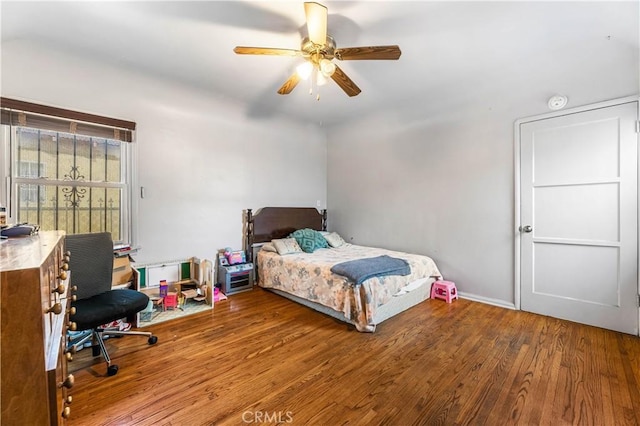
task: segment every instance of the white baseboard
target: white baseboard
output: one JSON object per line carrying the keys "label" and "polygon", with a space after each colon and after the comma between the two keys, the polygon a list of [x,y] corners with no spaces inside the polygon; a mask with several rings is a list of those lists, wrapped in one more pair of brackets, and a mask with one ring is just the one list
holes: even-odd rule
{"label": "white baseboard", "polygon": [[458,292],[459,296],[462,298],[487,304],[488,304],[512,310],[516,310],[515,304],[506,302],[502,300],[490,298],[473,294],[462,292]]}

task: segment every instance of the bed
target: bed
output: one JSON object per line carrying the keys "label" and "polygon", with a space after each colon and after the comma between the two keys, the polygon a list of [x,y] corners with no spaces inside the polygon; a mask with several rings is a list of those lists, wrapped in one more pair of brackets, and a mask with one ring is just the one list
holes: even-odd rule
{"label": "bed", "polygon": [[[327,213],[313,208],[266,207],[260,210],[254,215],[251,209],[246,210],[246,246],[256,267],[259,286],[299,303],[353,325],[360,332],[374,332],[379,323],[429,298],[431,285],[441,275],[433,260],[426,256],[352,244],[343,241],[335,247],[319,248],[310,253],[299,251],[287,254],[279,254],[270,244],[273,240],[281,241],[297,230],[309,229],[319,231],[328,238],[326,230]],[[409,267],[405,275],[386,275],[369,278],[357,286],[352,279],[330,271],[337,265],[341,266],[358,259],[371,259],[380,256],[387,256],[395,260],[402,259]]]}

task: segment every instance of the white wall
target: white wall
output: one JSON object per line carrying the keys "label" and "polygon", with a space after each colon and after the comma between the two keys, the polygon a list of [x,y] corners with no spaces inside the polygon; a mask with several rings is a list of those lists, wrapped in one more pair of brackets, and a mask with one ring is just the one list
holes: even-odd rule
{"label": "white wall", "polygon": [[250,119],[242,107],[212,93],[201,93],[172,83],[129,72],[116,66],[83,60],[15,39],[2,45],[2,96],[133,121],[137,122],[138,184],[146,189],[145,199],[139,199],[137,219],[138,242],[142,249],[135,258],[139,262],[154,262],[192,257],[213,258],[217,250],[228,246],[241,249],[243,238],[243,209],[270,206],[316,206],[318,199],[324,209],[326,202],[326,137],[317,127],[274,117],[267,120]]}
{"label": "white wall", "polygon": [[[439,55],[423,55],[427,62],[439,64],[441,68],[414,69],[405,79],[416,78],[430,90],[416,87],[416,98],[408,99],[375,116],[368,116],[331,129],[328,134],[328,227],[356,243],[422,253],[433,257],[446,278],[455,281],[460,291],[470,297],[505,306],[514,306],[514,240],[518,225],[514,217],[514,124],[517,119],[549,112],[546,99],[555,94],[566,94],[572,107],[640,94],[640,60],[636,41],[640,30],[638,2],[596,2],[528,3],[506,2],[494,4],[493,25],[461,45],[474,45],[473,51],[462,51],[470,66],[450,67],[461,53],[458,43],[441,40]],[[500,63],[480,61],[487,69],[477,69],[473,54],[503,59]],[[452,85],[453,79],[441,79],[443,72],[460,78]],[[451,33],[452,37],[470,35]],[[472,16],[461,13],[460,19]]]}
{"label": "white wall", "polygon": [[[467,109],[433,110],[433,104],[426,99],[421,119],[420,109],[408,111],[397,110],[332,129],[328,137],[328,229],[337,231],[356,244],[370,245],[426,254],[435,260],[446,279],[456,282],[459,291],[468,297],[503,306],[514,306],[514,239],[517,226],[514,219],[514,122],[519,118],[546,113],[546,86],[534,88],[535,95],[523,95],[511,104],[508,96],[489,99],[484,107]],[[614,78],[605,74],[592,74],[590,78],[584,77],[586,70],[577,66],[566,69],[567,73],[580,72],[584,78],[564,92],[573,96],[574,107],[640,93],[638,78],[640,74],[637,51],[634,56],[625,58],[622,62],[609,64],[610,68],[618,70]]]}
{"label": "white wall", "polygon": [[372,245],[424,254],[433,258],[446,278],[456,282],[460,291],[507,303],[513,301],[513,177],[512,120],[493,114],[477,114],[449,121],[445,116],[436,121],[408,125],[400,123],[391,116],[371,118],[353,127],[347,126],[329,137],[328,158],[329,228],[337,231],[356,244]]}

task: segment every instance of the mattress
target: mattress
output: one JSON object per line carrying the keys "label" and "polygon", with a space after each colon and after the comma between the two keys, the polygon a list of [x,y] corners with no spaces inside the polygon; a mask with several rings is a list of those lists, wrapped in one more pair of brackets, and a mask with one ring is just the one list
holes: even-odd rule
{"label": "mattress", "polygon": [[[277,253],[260,250],[257,254],[258,283],[261,287],[278,290],[282,294],[292,295],[296,299],[310,301],[309,306],[323,307],[335,312],[333,316],[354,324],[359,331],[373,332],[379,322],[427,298],[429,292],[425,290],[435,278],[441,275],[434,261],[427,256],[371,247],[347,244],[337,248],[318,249],[312,253],[294,253],[281,256]],[[345,277],[331,272],[331,267],[336,264],[351,260],[375,257],[385,255],[406,260],[411,268],[410,274],[405,276],[393,275],[369,278],[357,287]]]}

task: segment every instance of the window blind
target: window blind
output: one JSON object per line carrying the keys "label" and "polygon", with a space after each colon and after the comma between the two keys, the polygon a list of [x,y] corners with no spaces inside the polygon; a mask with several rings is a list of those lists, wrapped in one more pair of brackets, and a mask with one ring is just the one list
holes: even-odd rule
{"label": "window blind", "polygon": [[59,132],[63,132],[116,140],[126,142],[132,142],[136,123],[129,121],[69,110],[1,97],[0,98],[0,118],[2,124],[7,125],[28,127]]}

